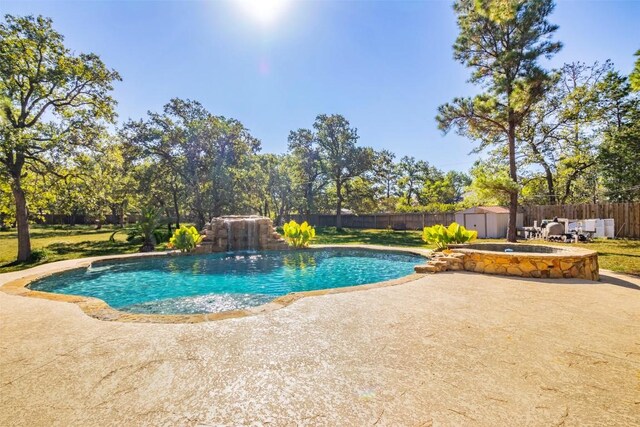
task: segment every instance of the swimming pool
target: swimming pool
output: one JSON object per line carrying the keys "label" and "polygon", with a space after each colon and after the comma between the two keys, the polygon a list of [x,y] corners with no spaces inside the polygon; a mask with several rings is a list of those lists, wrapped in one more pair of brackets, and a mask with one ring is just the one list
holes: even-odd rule
{"label": "swimming pool", "polygon": [[29,289],[62,294],[87,296],[101,299],[114,308],[125,312],[147,314],[191,314],[224,312],[262,305],[280,296],[293,292],[301,292],[382,282],[411,274],[415,265],[424,261],[423,256],[406,253],[358,249],[315,249],[300,251],[247,252],[183,256],[150,257],[127,260],[98,262],[88,268],[75,270],[43,278],[30,284]]}

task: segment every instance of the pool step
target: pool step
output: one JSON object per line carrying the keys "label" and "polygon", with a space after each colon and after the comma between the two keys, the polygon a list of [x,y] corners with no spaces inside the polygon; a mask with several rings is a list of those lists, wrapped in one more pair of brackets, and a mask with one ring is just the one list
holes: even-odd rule
{"label": "pool step", "polygon": [[418,265],[414,267],[414,271],[421,274],[426,273],[435,273],[439,271],[437,267],[432,265],[426,264],[424,265]]}
{"label": "pool step", "polygon": [[432,256],[433,258],[423,265],[414,266],[415,273],[434,273],[442,271],[459,271],[464,269],[464,254],[454,253],[447,254],[441,253],[434,253]]}

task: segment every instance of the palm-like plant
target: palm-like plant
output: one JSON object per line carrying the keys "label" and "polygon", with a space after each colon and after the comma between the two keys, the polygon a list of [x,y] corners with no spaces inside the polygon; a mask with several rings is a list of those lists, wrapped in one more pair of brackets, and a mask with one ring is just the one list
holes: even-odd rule
{"label": "palm-like plant", "polygon": [[175,230],[174,235],[170,239],[168,247],[180,250],[182,252],[189,252],[195,249],[198,244],[202,241],[202,237],[194,226],[189,227],[182,225],[179,229]]}
{"label": "palm-like plant", "polygon": [[476,239],[477,237],[477,231],[473,230],[467,230],[465,227],[454,222],[447,227],[440,225],[435,225],[431,227],[424,227],[423,232],[422,239],[427,243],[436,245],[437,249],[442,250],[447,249],[449,244],[456,244],[467,243]]}
{"label": "palm-like plant", "polygon": [[[143,242],[139,252],[150,252],[155,250],[155,246],[157,242],[156,234],[162,223],[159,212],[155,207],[145,207],[141,209],[141,216],[133,228],[127,232],[127,241],[132,241],[138,238]],[[123,230],[116,230],[111,235],[109,241],[114,242],[115,240],[114,235]]]}
{"label": "palm-like plant", "polygon": [[288,223],[285,223],[283,227],[284,237],[289,245],[295,248],[305,248],[309,246],[310,242],[315,236],[315,230],[313,226],[309,225],[306,221],[300,224],[293,220]]}
{"label": "palm-like plant", "polygon": [[150,252],[155,250],[155,246],[157,242],[155,236],[155,232],[162,224],[158,210],[152,207],[146,207],[141,210],[141,217],[136,224],[133,230],[129,233],[128,240],[137,237],[141,237],[143,243],[140,252]]}

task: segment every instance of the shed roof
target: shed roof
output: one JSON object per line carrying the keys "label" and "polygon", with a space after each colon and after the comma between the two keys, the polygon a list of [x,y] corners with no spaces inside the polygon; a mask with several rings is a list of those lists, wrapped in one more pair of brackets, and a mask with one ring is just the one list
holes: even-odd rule
{"label": "shed roof", "polygon": [[505,214],[509,214],[509,209],[501,206],[479,206],[477,207],[473,207],[456,213],[460,213],[465,214],[484,213]]}

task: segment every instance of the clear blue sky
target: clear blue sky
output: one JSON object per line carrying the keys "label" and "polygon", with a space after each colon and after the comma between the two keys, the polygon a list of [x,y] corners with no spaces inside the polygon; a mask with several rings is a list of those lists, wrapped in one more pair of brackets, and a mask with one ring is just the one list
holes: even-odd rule
{"label": "clear blue sky", "polygon": [[[340,113],[359,129],[360,144],[393,150],[398,156],[413,155],[444,169],[466,170],[476,157],[468,155],[474,144],[454,134],[442,135],[434,119],[438,106],[456,96],[472,94],[475,89],[466,83],[470,72],[452,59],[452,45],[458,32],[450,1],[291,1],[268,23],[269,11],[256,14],[234,1],[17,1],[1,0],[0,11],[4,14],[41,14],[53,18],[56,29],[65,35],[67,46],[78,52],[98,53],[108,66],[117,69],[124,79],[115,89],[120,121],[142,118],[148,110],[158,111],[172,96],[199,100],[213,113],[239,119],[262,141],[264,152],[285,152],[289,130],[310,126],[318,113]],[[627,74],[633,69],[634,51],[640,48],[640,0],[598,1],[560,0],[550,20],[560,26],[557,37],[565,46],[550,64],[557,67],[564,62],[612,59],[618,69]]]}

